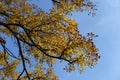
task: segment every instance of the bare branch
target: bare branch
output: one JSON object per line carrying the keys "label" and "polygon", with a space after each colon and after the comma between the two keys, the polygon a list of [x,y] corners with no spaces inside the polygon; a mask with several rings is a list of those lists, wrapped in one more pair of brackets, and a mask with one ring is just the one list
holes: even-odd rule
{"label": "bare branch", "polygon": [[23,73],[24,73],[24,68],[18,77],[17,80],[19,80]]}
{"label": "bare branch", "polygon": [[22,50],[20,42],[18,38],[16,38],[17,40],[18,45],[19,49],[19,53],[21,57],[24,70],[26,73],[28,79],[30,80],[30,77],[26,68],[24,56],[22,52]]}

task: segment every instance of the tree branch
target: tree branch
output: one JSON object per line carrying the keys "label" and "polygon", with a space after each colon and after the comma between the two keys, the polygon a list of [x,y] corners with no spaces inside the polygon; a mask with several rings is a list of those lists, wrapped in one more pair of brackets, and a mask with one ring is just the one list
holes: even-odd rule
{"label": "tree branch", "polygon": [[[26,73],[28,79],[30,80],[30,77],[26,68],[24,56],[22,52],[22,50],[20,42],[18,38],[16,38],[17,40],[18,45],[19,49],[19,53],[21,57],[23,66],[23,68]],[[22,72],[23,74],[23,71]],[[21,73],[21,75],[22,75],[22,74]]]}
{"label": "tree branch", "polygon": [[17,80],[19,80],[23,73],[24,73],[24,68],[18,77]]}

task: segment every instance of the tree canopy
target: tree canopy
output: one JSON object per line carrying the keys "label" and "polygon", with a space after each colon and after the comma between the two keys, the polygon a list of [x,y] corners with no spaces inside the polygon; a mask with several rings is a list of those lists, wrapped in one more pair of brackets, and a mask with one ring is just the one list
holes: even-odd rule
{"label": "tree canopy", "polygon": [[[99,60],[98,50],[94,44],[93,39],[97,36],[91,32],[89,34],[88,32],[86,37],[81,34],[78,30],[78,26],[77,22],[73,19],[72,19],[67,16],[73,12],[77,11],[81,12],[85,10],[94,15],[95,5],[91,2],[87,0],[51,0],[52,4],[54,5],[50,8],[49,12],[46,12],[40,8],[40,7],[35,4],[29,3],[29,0],[0,0],[0,79],[3,80],[9,79],[14,80],[58,80],[59,78],[55,75],[53,65],[57,64],[56,61],[57,59],[60,63],[65,62],[67,62],[67,65],[65,65],[64,70],[68,72],[73,71],[77,69],[80,70],[80,73],[84,71],[86,66],[93,67],[96,63],[97,65],[98,58]],[[13,48],[8,48],[7,44],[9,43],[8,39],[9,37],[14,44]],[[13,51],[14,49],[15,47],[15,52]]]}

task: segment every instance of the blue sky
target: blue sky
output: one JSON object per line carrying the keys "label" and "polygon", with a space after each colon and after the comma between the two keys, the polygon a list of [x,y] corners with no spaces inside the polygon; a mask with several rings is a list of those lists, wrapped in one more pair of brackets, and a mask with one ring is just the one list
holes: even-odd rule
{"label": "blue sky", "polygon": [[[96,45],[99,49],[99,53],[101,57],[96,66],[91,69],[89,68],[85,69],[87,70],[81,74],[77,71],[69,73],[67,73],[64,71],[62,69],[64,65],[63,64],[59,64],[55,65],[56,74],[58,75],[60,80],[120,80],[120,0],[91,0],[95,3],[96,3],[98,11],[97,9],[96,13],[97,15],[93,17],[89,16],[88,16],[86,12],[82,13],[74,13],[72,17],[77,21],[79,25],[79,29],[82,34],[84,35],[89,32],[92,32],[100,36],[96,38],[95,37],[94,41]],[[41,0],[41,2],[40,3],[34,2],[41,6],[44,10],[48,10],[48,6],[49,8],[51,6],[50,1],[51,0],[45,0],[48,2],[46,2],[43,0]]]}
{"label": "blue sky", "polygon": [[99,49],[99,53],[101,56],[100,60],[99,60],[97,65],[94,68],[90,69],[88,68],[84,73],[80,74],[77,71],[69,74],[68,72],[68,75],[70,75],[65,78],[67,79],[60,79],[63,80],[120,80],[120,49],[119,49],[120,44],[119,40],[120,41],[120,22],[119,23],[120,19],[120,0],[103,0],[97,1],[99,0],[94,0],[95,4],[96,3],[98,10],[96,13],[98,14],[94,17],[87,16],[86,14],[82,13],[75,13],[73,16],[75,20],[79,23],[79,29],[81,33],[86,34],[88,32],[92,32],[100,36],[94,40],[94,41],[96,45]]}
{"label": "blue sky", "polygon": [[[63,71],[64,64],[57,64],[53,67],[55,67],[55,72],[57,76],[58,76],[60,80],[120,80],[120,0],[91,0],[98,6],[96,6],[98,10],[96,12],[97,15],[93,17],[89,16],[88,16],[86,12],[80,13],[74,13],[72,17],[73,18],[78,22],[79,26],[80,34],[81,32],[84,36],[85,35],[87,34],[85,33],[92,32],[100,36],[96,38],[95,37],[94,41],[96,45],[99,49],[99,53],[101,57],[99,60],[97,65],[91,69],[89,68],[85,69],[87,70],[81,74],[76,70],[76,71],[69,73]],[[40,5],[43,9],[48,11],[49,9],[49,7],[53,6],[50,4],[50,0],[32,0],[33,2],[34,3]],[[8,44],[8,46],[10,45],[12,44]]]}

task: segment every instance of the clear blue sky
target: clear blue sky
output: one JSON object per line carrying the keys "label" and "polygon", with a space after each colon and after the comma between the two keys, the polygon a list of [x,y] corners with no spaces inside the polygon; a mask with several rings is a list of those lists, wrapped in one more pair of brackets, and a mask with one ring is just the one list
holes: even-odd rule
{"label": "clear blue sky", "polygon": [[[95,39],[94,40],[94,41],[96,45],[99,49],[99,53],[101,56],[100,60],[99,60],[97,65],[91,69],[89,68],[85,69],[87,70],[81,74],[77,71],[71,72],[72,73],[67,73],[62,69],[64,65],[63,64],[59,64],[55,65],[55,72],[57,76],[58,76],[60,80],[120,80],[120,0],[91,0],[95,2],[98,10],[96,11],[97,15],[93,17],[89,16],[88,16],[86,12],[84,13],[74,13],[72,17],[77,21],[79,25],[79,29],[82,34],[84,35],[89,32],[92,32],[98,35],[99,35],[99,37]],[[51,8],[50,0],[32,0],[34,3],[40,5],[44,10],[48,10],[50,6]],[[39,3],[37,2],[40,1]]]}
{"label": "clear blue sky", "polygon": [[70,76],[66,76],[66,78],[64,79],[61,78],[61,80],[120,80],[120,0],[94,0],[97,6],[98,10],[96,13],[97,13],[97,16],[93,17],[87,16],[86,14],[78,13],[74,14],[74,16],[73,16],[77,21],[79,24],[79,29],[81,33],[85,34],[92,31],[94,33],[99,35],[99,37],[94,40],[96,44],[96,45],[99,49],[99,54],[100,52],[101,57],[97,65],[92,69],[87,69],[83,74],[79,75],[79,73],[77,71],[70,74],[66,73]]}
{"label": "clear blue sky", "polygon": [[[66,72],[62,70],[63,65],[61,64],[59,64],[55,65],[56,74],[58,75],[60,80],[120,80],[120,0],[92,0],[95,4],[96,2],[97,8],[98,10],[96,11],[97,15],[94,17],[88,16],[87,13],[75,13],[73,14],[73,18],[77,21],[79,25],[79,29],[82,34],[84,35],[88,32],[92,32],[100,36],[94,40],[94,41],[96,45],[99,49],[99,53],[101,56],[100,60],[99,60],[97,65],[93,68],[92,69],[88,68],[87,67],[86,71],[81,74],[77,71],[69,73],[66,73]],[[50,1],[51,0],[41,0],[41,2],[41,3],[34,2],[40,5],[44,10],[48,10],[48,6],[49,8],[51,6]]]}

